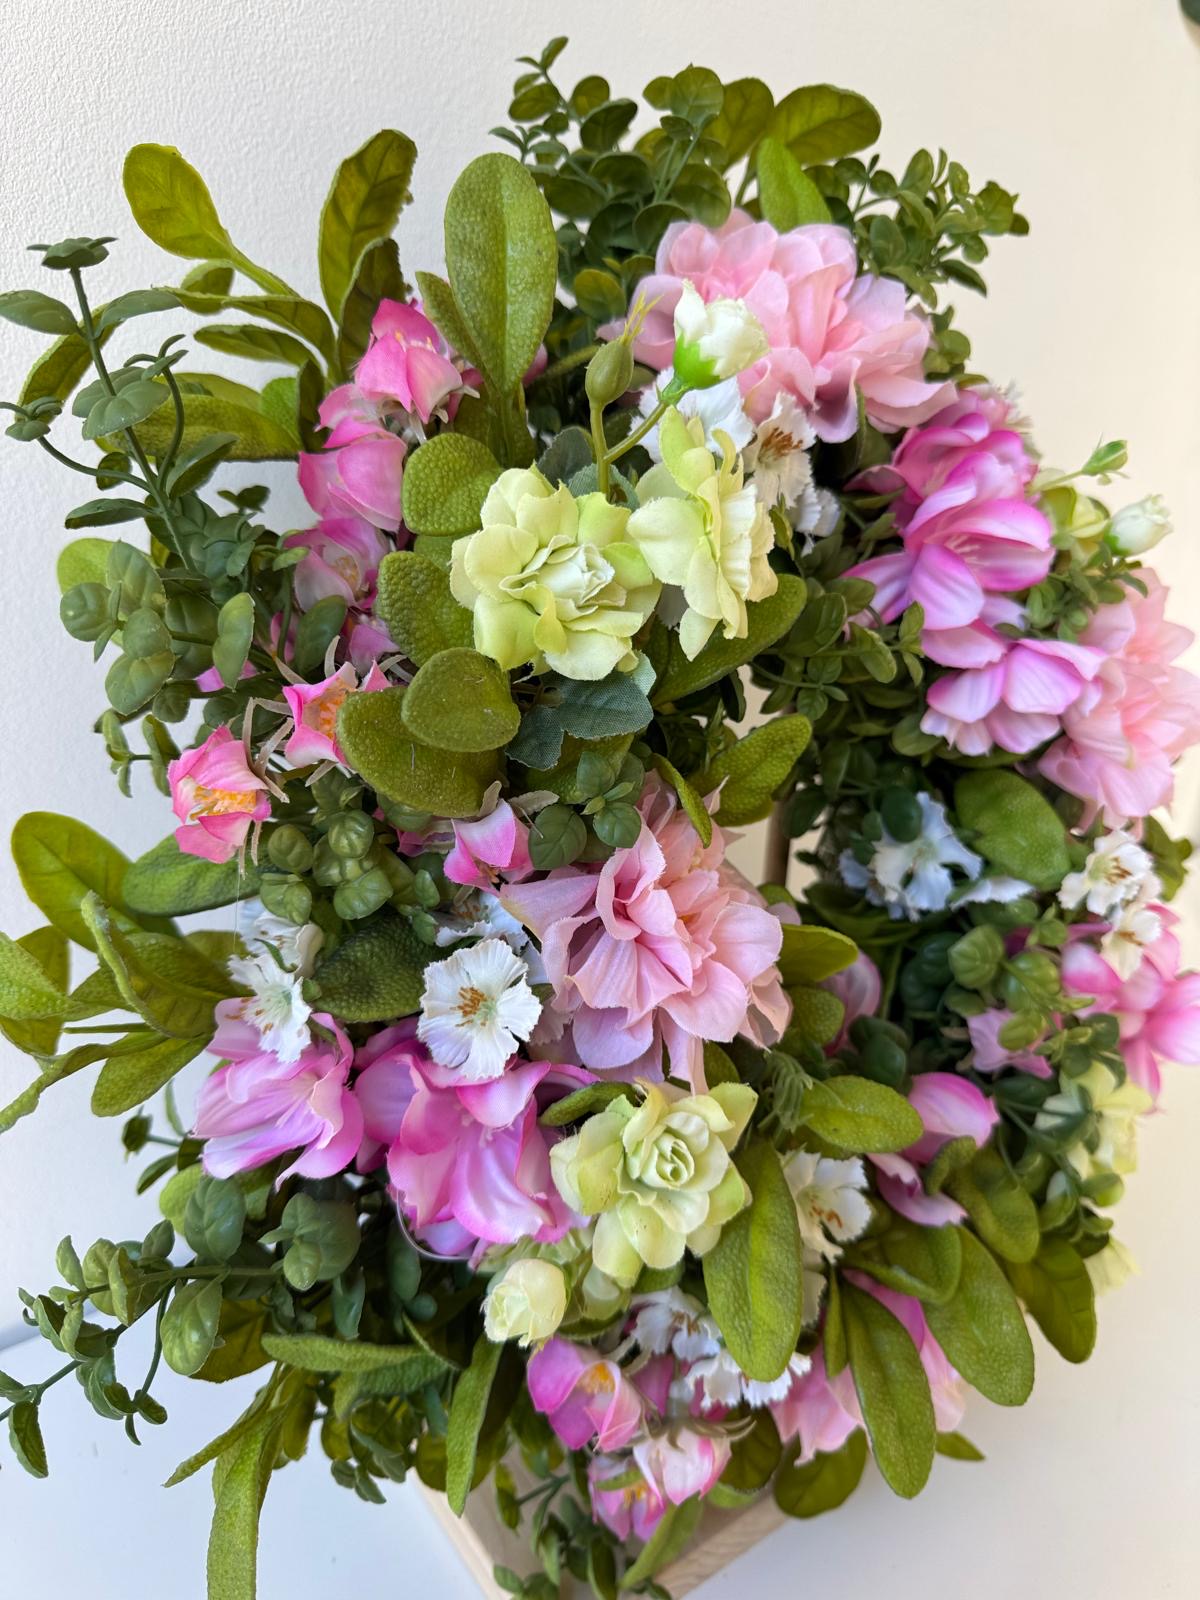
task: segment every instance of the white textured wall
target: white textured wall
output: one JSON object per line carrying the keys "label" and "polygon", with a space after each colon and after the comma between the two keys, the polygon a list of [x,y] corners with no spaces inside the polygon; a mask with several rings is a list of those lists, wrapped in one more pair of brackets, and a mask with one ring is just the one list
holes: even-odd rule
{"label": "white textured wall", "polygon": [[[992,298],[963,297],[980,367],[1020,383],[1049,459],[1079,462],[1102,434],[1133,440],[1129,495],[1165,492],[1182,531],[1160,554],[1183,620],[1198,618],[1200,502],[1196,471],[1200,226],[1200,51],[1174,0],[765,0],[668,0],[413,4],[408,0],[84,0],[39,6],[0,0],[0,287],[45,286],[22,245],[75,232],[118,233],[112,260],[92,276],[101,293],[169,280],[182,268],[143,240],[127,217],[119,185],[122,153],[139,139],[177,144],[208,180],[230,233],[254,256],[313,293],[315,220],[335,162],[383,124],[404,128],[420,145],[414,204],[401,223],[401,257],[409,268],[440,263],[440,203],[456,172],[504,116],[513,57],[566,30],[575,38],[558,75],[604,70],[620,93],[695,58],[731,77],[758,73],[779,90],[822,79],[862,89],[883,112],[886,151],[900,162],[918,145],[945,146],[972,171],[1018,190],[1033,230],[1027,241],[1001,241],[987,272]],[[1093,1585],[1136,1597],[1193,1592],[1200,1575],[1194,1530],[1197,1272],[1194,1181],[1200,1082],[1183,1069],[1168,1077],[1164,1112],[1145,1130],[1143,1166],[1118,1214],[1145,1275],[1104,1307],[1099,1355],[1079,1373],[1047,1354],[1034,1400],[1020,1418],[985,1414],[971,1431],[993,1450],[989,1466],[968,1471],[997,1517],[978,1517],[957,1567],[976,1595],[1075,1596]],[[29,447],[0,438],[0,614],[5,650],[0,716],[0,824],[32,808],[74,811],[135,854],[168,830],[166,803],[143,788],[132,803],[118,796],[89,723],[103,706],[99,672],[58,626],[52,566],[64,511],[89,493]],[[14,1316],[16,1282],[42,1285],[59,1235],[138,1230],[146,1212],[120,1159],[116,1128],[89,1120],[87,1073],[48,1096],[43,1116],[0,1141],[0,1330]],[[940,1516],[962,1516],[944,1500],[885,1508],[889,1552],[869,1569],[897,1595],[917,1594]],[[807,1536],[817,1570],[836,1583],[837,1550],[860,1551],[885,1509],[878,1496]],[[742,1564],[767,1597],[801,1588],[806,1534],[795,1532]],[[0,394],[12,394],[41,344],[38,336],[0,322]],[[0,862],[2,925],[15,934],[34,924],[6,860]],[[0,1094],[6,1099],[27,1081],[26,1064],[6,1050],[0,1056]],[[1194,830],[1198,789],[1195,766],[1182,782],[1178,827]],[[278,1565],[263,1595],[317,1593],[302,1569],[289,1587]],[[36,1502],[65,1518],[87,1475]],[[354,1536],[386,1543],[386,1518],[356,1519]],[[1014,1551],[1002,1518],[1024,1528],[1035,1554]],[[83,1579],[102,1600],[116,1599],[93,1564]],[[279,518],[302,515],[293,490]]]}

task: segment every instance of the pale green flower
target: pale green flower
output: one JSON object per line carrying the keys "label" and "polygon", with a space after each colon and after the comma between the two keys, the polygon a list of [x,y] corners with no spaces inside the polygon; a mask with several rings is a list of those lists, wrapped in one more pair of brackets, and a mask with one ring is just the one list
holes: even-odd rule
{"label": "pale green flower", "polygon": [[503,471],[484,500],[479,531],[454,543],[450,586],[458,602],[474,611],[474,646],[508,670],[531,663],[537,671],[548,667],[572,679],[598,680],[615,670],[631,671],[638,660],[631,641],[655,606],[661,589],[641,552],[625,537],[629,508],[611,504],[598,491],[575,498],[565,485],[553,487],[537,468]]}
{"label": "pale green flower", "polygon": [[730,1155],[748,1121],[758,1097],[742,1084],[722,1084],[703,1094],[690,1094],[669,1084],[646,1084],[639,1103],[623,1096],[584,1123],[578,1134],[557,1144],[551,1151],[552,1176],[563,1198],[578,1213],[597,1216],[592,1250],[596,1266],[621,1286],[632,1286],[644,1265],[660,1269],[674,1266],[687,1248],[701,1256],[717,1242],[722,1226],[744,1207],[750,1194]]}
{"label": "pale green flower", "polygon": [[530,1257],[514,1262],[490,1284],[484,1303],[484,1326],[487,1337],[495,1343],[516,1338],[521,1347],[543,1342],[554,1334],[562,1321],[567,1305],[567,1280],[562,1268],[546,1260]]}
{"label": "pale green flower", "polygon": [[1136,1134],[1137,1118],[1152,1109],[1152,1097],[1130,1078],[1121,1083],[1103,1062],[1093,1062],[1083,1074],[1063,1082],[1059,1092],[1045,1100],[1035,1119],[1035,1129],[1055,1133],[1090,1112],[1089,1121],[1082,1126],[1080,1140],[1064,1153],[1067,1161],[1082,1181],[1107,1175],[1126,1176],[1137,1168]]}
{"label": "pale green flower", "polygon": [[726,639],[746,637],[748,630],[747,604],[775,593],[778,579],[767,561],[774,544],[774,530],[752,484],[745,484],[742,462],[729,436],[717,428],[713,433],[723,455],[719,464],[705,444],[704,423],[697,417],[685,419],[674,407],[667,411],[658,429],[662,463],[651,468],[639,482],[640,507],[629,517],[628,535],[641,551],[656,579],[681,588],[687,608],[679,627],[680,644],[689,659],[696,656],[719,624]]}

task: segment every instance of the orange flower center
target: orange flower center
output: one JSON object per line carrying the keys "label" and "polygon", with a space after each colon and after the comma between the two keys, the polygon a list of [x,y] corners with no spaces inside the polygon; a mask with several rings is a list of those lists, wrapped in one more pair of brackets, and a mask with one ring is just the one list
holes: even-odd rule
{"label": "orange flower center", "polygon": [[254,791],[234,791],[212,788],[198,783],[195,789],[191,811],[193,815],[223,815],[253,811],[256,804],[256,795]]}

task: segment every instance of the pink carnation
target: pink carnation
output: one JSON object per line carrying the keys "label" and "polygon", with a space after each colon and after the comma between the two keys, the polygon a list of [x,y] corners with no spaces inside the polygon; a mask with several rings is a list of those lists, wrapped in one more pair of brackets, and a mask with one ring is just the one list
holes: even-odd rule
{"label": "pink carnation", "polygon": [[559,868],[540,881],[505,886],[501,904],[538,936],[559,1023],[571,1023],[573,1050],[586,1067],[661,1076],[663,1047],[668,1050],[672,1073],[702,1087],[704,1040],[728,1041],[740,1034],[761,1045],[776,1042],[787,1024],[790,1008],[775,964],[782,945],[782,925],[725,857],[726,836],[714,825],[711,845],[704,847],[672,790],[652,776],[640,801],[642,829],[634,845],[615,851],[601,869]]}
{"label": "pink carnation", "polygon": [[283,748],[287,760],[296,766],[325,761],[344,763],[344,757],[336,739],[337,714],[342,703],[352,693],[377,691],[389,687],[388,680],[375,664],[361,684],[352,665],[346,664],[333,674],[316,684],[284,684],[282,692],[293,717],[293,731]]}
{"label": "pink carnation", "polygon": [[1145,598],[1133,590],[1120,603],[1099,608],[1080,637],[1083,644],[1098,649],[1106,659],[1090,683],[1063,715],[1063,736],[1040,758],[1039,769],[1049,780],[1085,802],[1084,827],[1099,814],[1108,826],[1143,817],[1171,801],[1174,789],[1173,762],[1200,738],[1200,678],[1172,663],[1193,642],[1193,632],[1164,619],[1167,591],[1155,574],[1147,569],[1138,574],[1149,590]]}
{"label": "pink carnation", "polygon": [[327,1014],[315,1013],[312,1018],[333,1036],[313,1040],[291,1064],[263,1049],[258,1031],[239,1017],[239,1000],[220,1001],[215,1009],[219,1027],[209,1049],[228,1061],[205,1080],[199,1095],[193,1132],[206,1142],[202,1160],[206,1171],[220,1179],[258,1167],[293,1150],[301,1153],[279,1176],[330,1177],[342,1171],[355,1159],[364,1127],[358,1103],[347,1085],[353,1053],[350,1043],[336,1022]]}
{"label": "pink carnation", "polygon": [[1051,639],[1008,639],[984,623],[924,633],[924,652],[940,664],[965,668],[941,676],[929,686],[921,730],[943,737],[951,747],[971,756],[986,755],[996,745],[1012,753],[1025,754],[1061,732],[1063,714],[1074,704],[1105,662],[1100,650]]}
{"label": "pink carnation", "polygon": [[561,1199],[551,1179],[547,1135],[539,1125],[539,1088],[577,1087],[588,1078],[577,1069],[540,1062],[513,1061],[501,1076],[480,1084],[460,1083],[452,1070],[439,1067],[416,1040],[414,1027],[401,1023],[381,1050],[373,1051],[357,1082],[371,1157],[385,1144],[388,1175],[405,1215],[446,1253],[466,1252],[482,1241],[507,1245],[527,1238],[545,1243],[561,1237],[577,1220]]}
{"label": "pink carnation", "polygon": [[705,302],[728,296],[743,300],[763,326],[770,347],[767,355],[739,376],[747,413],[758,423],[769,417],[780,394],[789,394],[805,409],[818,436],[831,442],[850,438],[857,425],[858,393],[863,395],[869,419],[882,429],[895,429],[931,416],[954,394],[950,384],[926,382],[922,362],[931,337],[927,321],[907,305],[907,290],[895,280],[858,274],[854,240],[844,228],[823,224],[804,225],[781,235],[768,223],[755,221],[738,209],[716,231],[696,222],[673,222],[659,242],[655,271],[639,287],[653,304],[634,348],[638,360],[659,371],[672,365],[675,340],[673,318],[684,280],[690,280]]}
{"label": "pink carnation", "polygon": [[643,1417],[643,1402],[638,1392],[615,1361],[603,1357],[587,1347],[562,1338],[552,1338],[531,1356],[527,1370],[528,1389],[535,1408],[546,1415],[556,1435],[569,1449],[578,1450],[594,1442],[597,1449],[610,1452],[628,1445],[639,1431]]}
{"label": "pink carnation", "polygon": [[1164,925],[1161,934],[1148,948],[1132,976],[1123,980],[1091,943],[1080,941],[1069,944],[1062,957],[1062,979],[1067,994],[1091,997],[1096,1002],[1085,1010],[1117,1016],[1120,1032],[1120,1048],[1130,1078],[1157,1099],[1161,1088],[1161,1062],[1200,1063],[1200,973],[1180,974],[1181,949],[1172,928],[1178,919],[1165,905],[1153,909]]}
{"label": "pink carnation", "polygon": [[267,819],[271,810],[266,781],[250,767],[242,740],[236,740],[227,726],[217,728],[202,745],[186,751],[167,767],[174,811],[181,824],[174,833],[181,851],[218,863],[229,861],[243,845],[253,824]]}

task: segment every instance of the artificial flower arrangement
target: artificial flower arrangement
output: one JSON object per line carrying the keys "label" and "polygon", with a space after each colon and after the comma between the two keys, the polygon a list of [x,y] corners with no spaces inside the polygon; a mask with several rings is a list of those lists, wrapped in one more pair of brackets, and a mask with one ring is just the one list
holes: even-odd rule
{"label": "artificial flower arrangement", "polygon": [[[1043,467],[1015,400],[973,373],[944,286],[978,289],[989,237],[1026,231],[1009,193],[921,150],[897,176],[869,155],[880,121],[860,95],[817,85],[784,96],[695,67],[648,85],[649,122],[596,75],[559,90],[560,39],[522,65],[502,152],[477,158],[452,186],[445,212],[446,274],[403,278],[392,233],[407,198],[415,147],[385,130],[339,167],[319,225],[320,307],[241,251],[196,172],[172,148],[138,145],[124,166],[133,217],[158,246],[196,263],[179,282],[93,303],[84,282],[111,239],[33,246],[72,294],[6,293],[0,314],[54,337],[25,382],[9,429],[95,481],[69,529],[146,523],[147,540],[84,532],[58,558],[65,628],[109,660],[99,732],[126,793],[140,764],[174,806],[175,832],[132,864],[81,821],[39,812],[18,821],[12,851],[44,926],[0,946],[0,1025],[38,1072],[0,1121],[8,1128],[67,1075],[96,1068],[92,1109],[124,1122],[125,1151],[162,1150],[138,1178],[163,1213],[143,1239],[60,1245],[56,1287],[23,1297],[26,1317],[66,1361],[41,1385],[0,1378],[15,1457],[43,1476],[42,1400],[65,1377],[129,1433],[165,1422],[160,1367],[213,1384],[258,1371],[255,1398],[171,1480],[214,1465],[211,1600],[253,1595],[257,1514],[271,1475],[317,1441],[338,1483],[370,1501],[414,1472],[458,1511],[486,1479],[507,1525],[530,1527],[539,1571],[500,1584],[536,1600],[571,1575],[599,1595],[667,1593],[654,1576],[692,1539],[704,1508],[727,1513],[766,1493],[799,1518],[842,1504],[872,1458],[896,1494],[916,1495],[938,1455],[978,1458],[959,1428],[968,1391],[1019,1406],[1034,1382],[1028,1315],[1070,1362],[1093,1348],[1096,1295],[1130,1266],[1110,1224],[1164,1060],[1200,1061],[1200,975],[1182,975],[1170,902],[1188,852],[1150,814],[1171,800],[1174,760],[1200,736],[1200,682],[1173,663],[1192,636],[1165,618],[1165,589],[1139,558],[1167,529],[1156,498],[1112,513],[1092,494],[1126,459],[1112,443],[1072,474]],[[314,525],[280,532],[265,522],[266,489],[211,490],[221,463],[295,459]],[[197,345],[287,369],[260,388],[204,373],[171,338],[146,351],[142,317],[195,312]],[[755,888],[727,856],[738,829],[770,817],[765,883]],[[155,1328],[150,1372],[117,1376],[120,1339],[142,1318]],[[206,1050],[219,1061],[182,1117],[170,1080]],[[84,462],[52,440],[67,401],[99,457]],[[236,905],[216,932],[176,920]],[[800,897],[785,882],[793,854],[813,871]],[[72,943],[96,964],[70,977]]]}

